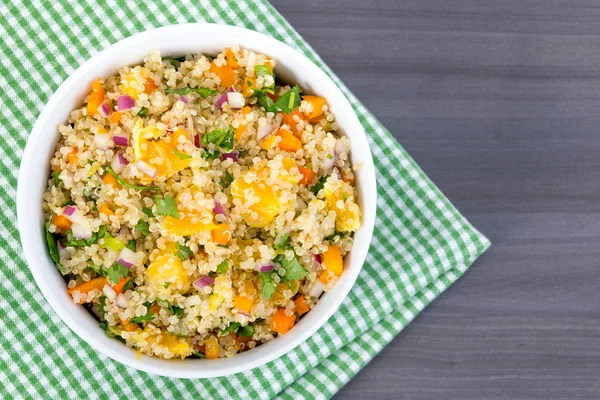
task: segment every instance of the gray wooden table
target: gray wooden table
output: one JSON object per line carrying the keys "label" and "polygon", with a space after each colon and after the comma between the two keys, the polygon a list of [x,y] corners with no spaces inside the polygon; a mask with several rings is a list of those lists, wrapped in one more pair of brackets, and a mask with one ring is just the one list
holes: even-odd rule
{"label": "gray wooden table", "polygon": [[516,0],[461,1],[435,0],[372,1],[368,0],[278,0],[272,2],[374,114],[381,120],[460,211],[493,242],[492,248],[478,260],[468,273],[429,307],[340,392],[337,398],[473,399],[600,399],[600,1]]}

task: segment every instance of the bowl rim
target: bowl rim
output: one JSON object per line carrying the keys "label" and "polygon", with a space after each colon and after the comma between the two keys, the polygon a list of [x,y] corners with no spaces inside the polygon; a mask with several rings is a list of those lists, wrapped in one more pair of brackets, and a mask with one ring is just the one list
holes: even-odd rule
{"label": "bowl rim", "polygon": [[[207,23],[189,23],[164,26],[143,31],[118,41],[95,54],[77,68],[58,88],[51,96],[31,129],[22,157],[18,176],[17,195],[17,224],[26,262],[43,296],[64,323],[77,335],[96,351],[134,369],[169,377],[186,378],[204,378],[225,376],[259,367],[283,355],[303,343],[327,322],[347,297],[364,264],[373,234],[377,204],[377,196],[375,170],[366,133],[350,103],[341,90],[325,72],[300,52],[275,38],[250,29],[230,25]],[[259,41],[265,41],[283,55],[311,70],[309,75],[320,75],[317,80],[326,82],[329,90],[338,91],[340,100],[339,107],[348,113],[349,124],[366,145],[363,167],[369,178],[361,182],[361,197],[365,198],[364,193],[370,193],[371,200],[361,206],[365,236],[360,246],[355,245],[351,251],[356,263],[361,264],[350,271],[344,271],[344,284],[337,294],[312,323],[289,340],[284,340],[287,334],[256,348],[266,348],[261,353],[250,351],[242,353],[228,359],[211,360],[210,368],[192,368],[207,360],[167,360],[146,356],[138,361],[122,350],[123,345],[113,346],[106,341],[98,338],[97,332],[92,332],[84,321],[70,313],[69,306],[52,291],[55,287],[46,279],[48,263],[59,274],[47,254],[35,254],[36,249],[30,239],[32,232],[32,222],[28,221],[24,200],[27,195],[26,178],[40,171],[32,171],[29,164],[36,155],[34,145],[39,141],[50,140],[42,138],[45,122],[72,85],[85,79],[98,63],[103,64],[109,54],[124,50],[141,40],[147,40],[158,35],[177,35],[184,31],[247,35]],[[244,362],[235,364],[224,360],[241,360],[244,355]],[[342,278],[334,286],[341,285]]]}

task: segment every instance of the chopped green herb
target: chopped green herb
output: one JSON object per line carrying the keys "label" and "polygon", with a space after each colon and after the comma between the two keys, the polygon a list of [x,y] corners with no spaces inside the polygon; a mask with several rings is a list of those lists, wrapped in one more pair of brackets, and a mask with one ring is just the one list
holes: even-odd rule
{"label": "chopped green herb", "polygon": [[225,176],[221,179],[220,183],[223,188],[225,188],[229,187],[231,183],[232,183],[234,178],[233,177],[227,170],[225,173]]}
{"label": "chopped green herb", "polygon": [[130,250],[135,252],[136,250],[136,241],[132,239],[127,243],[126,248],[130,249]]}
{"label": "chopped green herb", "polygon": [[129,279],[125,284],[123,287],[122,292],[124,292],[131,288],[133,285],[133,279]]}
{"label": "chopped green herb", "polygon": [[190,256],[192,253],[191,249],[188,247],[177,243],[177,249],[178,251],[174,254],[177,256],[183,261],[187,260]]}
{"label": "chopped green herb", "polygon": [[139,323],[147,321],[152,321],[155,317],[154,313],[151,312],[148,306],[147,309],[148,310],[146,314],[142,316],[135,317],[130,320],[130,323]]}
{"label": "chopped green herb", "polygon": [[173,151],[178,158],[182,160],[191,159],[192,157],[192,156],[178,151],[175,149],[173,149]]}
{"label": "chopped green herb", "polygon": [[239,332],[239,336],[242,337],[252,337],[254,334],[254,327],[250,325],[245,325]]}
{"label": "chopped green herb", "polygon": [[49,253],[52,260],[56,266],[63,275],[66,274],[66,270],[64,268],[60,263],[60,258],[58,252],[57,241],[55,235],[49,231],[50,222],[45,222],[45,232],[46,240],[48,247]]}
{"label": "chopped green herb", "polygon": [[286,272],[284,276],[282,277],[282,281],[289,282],[295,280],[301,279],[307,276],[310,273],[300,264],[295,255],[290,261],[282,254],[275,257],[274,261],[280,264],[284,268]]}
{"label": "chopped green herb", "polygon": [[268,112],[277,112],[278,108],[275,103],[269,96],[264,93],[260,93],[256,95],[257,101],[257,103],[261,106]]}
{"label": "chopped green herb", "polygon": [[137,112],[137,116],[144,117],[148,114],[147,113],[148,109],[146,107],[142,107],[138,113]]}
{"label": "chopped green herb", "polygon": [[113,176],[116,179],[118,183],[125,187],[130,188],[137,190],[149,190],[153,191],[160,190],[160,188],[155,186],[144,186],[132,184],[126,181],[117,174],[114,171],[110,165],[108,165],[104,168],[106,168],[107,172]]}
{"label": "chopped green herb", "polygon": [[268,66],[264,65],[255,65],[254,69],[257,77],[269,75],[271,75],[271,72]]}
{"label": "chopped green herb", "polygon": [[103,265],[95,265],[91,260],[87,262],[90,269],[91,269],[97,274],[101,276],[107,276],[107,271],[104,267]]}
{"label": "chopped green herb", "polygon": [[326,157],[331,160],[332,158],[333,160],[333,155],[331,154],[327,154],[327,156]]}
{"label": "chopped green herb", "polygon": [[238,153],[238,159],[239,159],[245,156],[246,152],[245,150],[239,150]]}
{"label": "chopped green herb", "polygon": [[169,285],[170,287],[171,282],[167,282],[164,284],[164,288],[167,289],[168,289]]}
{"label": "chopped green herb", "polygon": [[191,92],[195,92],[204,98],[218,93],[216,90],[214,90],[202,87],[197,88],[183,87],[185,88],[175,89],[171,89],[169,88],[165,89],[166,94],[167,93],[172,93],[180,95],[186,95],[190,93]]}
{"label": "chopped green herb", "polygon": [[68,205],[75,206],[76,204],[74,201],[70,200],[69,200],[65,202],[62,206],[63,207],[70,206]]}
{"label": "chopped green herb", "polygon": [[234,133],[232,130],[226,131],[221,129],[217,129],[207,133],[202,137],[201,143],[204,145],[213,144],[223,149],[228,151],[233,149],[234,139]]}
{"label": "chopped green herb", "polygon": [[98,306],[97,304],[98,312],[103,316],[105,312],[106,299],[106,296],[101,296],[99,299]]}
{"label": "chopped green herb", "polygon": [[72,234],[72,230],[67,233],[67,236],[63,242],[64,245],[68,247],[86,247],[91,245],[97,242],[100,238],[104,238],[106,235],[106,226],[101,225],[98,232],[94,233],[90,238],[86,239],[75,239]]}
{"label": "chopped green herb", "polygon": [[277,250],[283,250],[287,248],[288,248],[289,237],[289,233],[282,234],[278,242],[274,244],[274,248]]}
{"label": "chopped green herb", "polygon": [[135,227],[135,228],[145,236],[147,236],[149,233],[149,223],[145,221],[141,220],[139,220]]}
{"label": "chopped green herb", "polygon": [[128,276],[130,270],[126,267],[115,261],[107,271],[108,280],[110,284],[116,284],[122,278]]}
{"label": "chopped green herb", "polygon": [[155,200],[157,207],[157,215],[171,216],[175,218],[179,218],[179,212],[176,205],[175,201],[171,196],[167,194],[162,200],[159,196],[155,196]]}
{"label": "chopped green herb", "polygon": [[167,57],[165,56],[161,57],[163,61],[180,62],[181,62],[185,61],[186,57],[185,54],[184,56],[178,57]]}
{"label": "chopped green herb", "polygon": [[178,307],[167,301],[166,301],[168,305],[169,310],[175,315],[179,316],[183,315],[184,311],[184,308]]}
{"label": "chopped green herb", "polygon": [[118,336],[118,335],[113,332],[110,328],[106,321],[104,321],[99,324],[99,327],[104,330],[109,338],[114,338]]}
{"label": "chopped green herb", "polygon": [[275,291],[276,287],[272,279],[272,272],[259,272],[259,276],[260,276],[263,284],[262,293],[263,298],[268,302]]}
{"label": "chopped green herb", "polygon": [[142,210],[142,212],[148,216],[150,218],[152,218],[154,216],[152,210],[149,208],[148,207],[144,207]]}
{"label": "chopped green herb", "polygon": [[211,160],[211,161],[219,157],[220,153],[220,152],[216,150],[206,149],[208,150],[202,149],[202,153],[201,155],[204,160]]}
{"label": "chopped green herb", "polygon": [[334,240],[336,236],[344,237],[344,233],[336,230],[334,230],[334,233],[324,238],[325,241],[330,241],[328,242],[333,243]]}
{"label": "chopped green herb", "polygon": [[193,355],[201,359],[205,359],[206,358],[205,354],[199,351],[195,351],[194,353],[193,351]]}
{"label": "chopped green herb", "polygon": [[310,190],[313,194],[317,195],[322,188],[323,190],[324,185],[328,178],[328,177],[324,175],[325,176],[321,176],[318,180],[310,189]]}
{"label": "chopped green herb", "polygon": [[299,86],[296,85],[284,94],[275,102],[275,106],[280,110],[287,114],[289,114],[295,109],[300,106],[301,102],[300,94],[301,90]]}
{"label": "chopped green herb", "polygon": [[227,272],[229,267],[229,262],[226,260],[222,262],[217,266],[217,272],[223,274]]}
{"label": "chopped green herb", "polygon": [[121,250],[125,247],[125,243],[122,241],[118,239],[114,238],[110,236],[105,236],[103,242],[102,247],[107,248],[116,252],[120,251]]}
{"label": "chopped green herb", "polygon": [[241,325],[239,322],[232,322],[224,329],[220,331],[220,335],[222,336],[225,335],[230,332],[235,333],[238,331]]}
{"label": "chopped green herb", "polygon": [[168,332],[172,335],[178,337],[183,337],[185,338],[189,336],[186,334],[179,333],[175,334],[177,333]]}
{"label": "chopped green herb", "polygon": [[61,173],[61,171],[52,171],[51,175],[54,181],[54,185],[58,187],[61,182],[61,180],[59,176]]}

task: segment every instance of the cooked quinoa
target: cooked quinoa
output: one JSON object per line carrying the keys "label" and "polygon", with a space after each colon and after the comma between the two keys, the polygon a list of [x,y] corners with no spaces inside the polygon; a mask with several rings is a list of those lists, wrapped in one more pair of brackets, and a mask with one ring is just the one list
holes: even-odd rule
{"label": "cooked quinoa", "polygon": [[233,45],[215,57],[199,54],[169,59],[154,51],[140,65],[124,67],[111,77],[95,80],[82,106],[71,112],[66,123],[58,127],[61,137],[50,163],[51,172],[43,201],[50,255],[65,278],[70,296],[97,316],[105,332],[141,353],[164,358],[227,358],[284,334],[332,287],[343,272],[343,257],[353,248],[352,234],[360,228],[360,212],[349,153],[350,140],[338,133],[339,127],[324,98],[302,94],[299,86],[290,87],[276,80],[274,59]]}

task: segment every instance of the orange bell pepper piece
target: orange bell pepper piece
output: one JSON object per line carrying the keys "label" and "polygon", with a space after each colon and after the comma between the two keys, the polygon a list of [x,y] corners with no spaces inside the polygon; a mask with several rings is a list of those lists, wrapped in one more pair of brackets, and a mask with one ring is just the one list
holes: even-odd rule
{"label": "orange bell pepper piece", "polygon": [[[70,289],[68,289],[68,293],[72,296],[75,292],[79,292],[83,294],[87,294],[91,291],[95,289],[102,290],[108,279],[104,277],[99,277],[89,280],[91,281],[84,282]],[[81,302],[77,303],[81,305]]]}
{"label": "orange bell pepper piece", "polygon": [[283,113],[282,112],[283,118],[283,122],[289,126],[291,131],[296,135],[300,134],[299,133],[296,127],[297,127],[297,123],[294,119],[295,116],[297,116],[301,119],[303,119],[303,114],[301,114],[298,108],[294,110],[289,114]]}
{"label": "orange bell pepper piece", "polygon": [[329,246],[328,250],[323,254],[323,263],[327,269],[332,271],[338,276],[342,275],[343,267],[343,259],[341,255],[340,248],[337,246]]}
{"label": "orange bell pepper piece", "polygon": [[293,152],[297,151],[301,148],[302,144],[301,142],[291,131],[284,128],[280,128],[276,134],[282,139],[278,146],[280,149]]}
{"label": "orange bell pepper piece", "polygon": [[254,93],[254,89],[256,86],[256,82],[255,78],[252,78],[246,77],[242,83],[242,93],[244,97],[250,97]]}
{"label": "orange bell pepper piece", "polygon": [[100,106],[104,100],[106,92],[100,79],[96,79],[92,84],[92,91],[89,98],[86,108],[88,115],[93,115],[97,113]]}
{"label": "orange bell pepper piece", "polygon": [[108,185],[117,186],[119,185],[117,181],[113,175],[109,173],[106,173],[102,179],[104,183]]}
{"label": "orange bell pepper piece", "polygon": [[221,85],[225,87],[229,87],[233,85],[235,81],[235,75],[234,71],[231,66],[227,65],[221,66],[217,66],[213,61],[210,67],[210,71],[214,73],[219,77],[221,81]]}
{"label": "orange bell pepper piece", "polygon": [[315,120],[323,114],[323,107],[326,103],[326,99],[322,97],[316,96],[306,95],[302,96],[303,100],[307,101],[312,105],[312,110],[308,113],[307,118],[310,120]]}
{"label": "orange bell pepper piece", "polygon": [[233,300],[234,300],[234,308],[245,311],[249,312],[252,310],[253,304],[253,299],[243,296],[235,296]]}
{"label": "orange bell pepper piece", "polygon": [[246,124],[242,124],[238,126],[235,131],[235,140],[239,142],[242,138],[244,134],[247,130],[247,126]]}
{"label": "orange bell pepper piece", "polygon": [[225,57],[229,66],[233,68],[239,68],[240,66],[238,62],[237,58],[231,49],[232,48],[228,48],[225,53]]}
{"label": "orange bell pepper piece", "polygon": [[148,77],[145,82],[144,85],[144,92],[147,94],[149,94],[153,92],[158,86],[157,86],[152,78]]}
{"label": "orange bell pepper piece", "polygon": [[299,171],[302,175],[303,176],[301,180],[300,179],[299,184],[303,185],[307,185],[314,181],[317,175],[315,172],[308,168],[302,166],[298,166]]}
{"label": "orange bell pepper piece", "polygon": [[320,274],[319,279],[322,283],[326,285],[334,278],[335,274],[334,272],[328,269],[326,269]]}
{"label": "orange bell pepper piece", "polygon": [[58,214],[53,217],[53,219],[52,223],[58,228],[66,231],[70,229],[72,224],[72,223],[68,218],[63,215],[58,215]]}
{"label": "orange bell pepper piece", "polygon": [[104,204],[101,204],[98,208],[100,213],[104,214],[108,217],[112,215],[115,215],[114,211],[113,211],[108,207]]}
{"label": "orange bell pepper piece", "polygon": [[123,290],[128,281],[132,278],[128,277],[123,277],[119,279],[119,281],[114,285],[112,285],[113,291],[114,289],[117,294],[123,293]]}
{"label": "orange bell pepper piece", "polygon": [[271,318],[270,325],[271,330],[280,334],[284,334],[288,332],[292,328],[294,324],[296,319],[295,315],[288,316],[283,308],[279,308],[273,315]]}
{"label": "orange bell pepper piece", "polygon": [[308,305],[304,296],[300,295],[294,302],[296,311],[296,313],[300,316],[304,314],[310,310],[309,306]]}
{"label": "orange bell pepper piece", "polygon": [[206,339],[204,343],[205,345],[205,355],[207,359],[218,359],[219,357],[219,343],[218,339],[214,336],[210,336],[210,337]]}
{"label": "orange bell pepper piece", "polygon": [[121,112],[117,111],[113,113],[110,118],[110,121],[114,123],[119,123],[123,115],[123,112]]}
{"label": "orange bell pepper piece", "polygon": [[67,157],[69,164],[73,165],[78,163],[79,159],[77,156],[78,152],[78,149],[74,148],[67,156]]}

